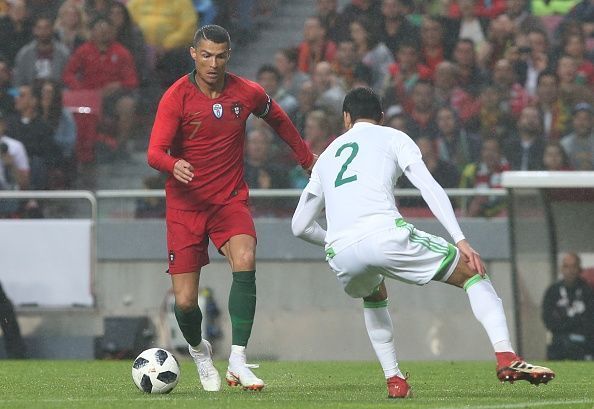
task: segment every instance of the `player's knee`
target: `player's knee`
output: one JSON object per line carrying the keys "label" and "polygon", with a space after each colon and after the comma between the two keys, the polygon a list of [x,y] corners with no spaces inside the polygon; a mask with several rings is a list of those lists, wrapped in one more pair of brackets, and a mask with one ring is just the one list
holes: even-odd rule
{"label": "player's knee", "polygon": [[197,295],[193,297],[187,293],[182,295],[176,295],[175,299],[175,303],[178,309],[184,312],[189,312],[194,310],[198,305]]}
{"label": "player's knee", "polygon": [[249,248],[247,248],[236,251],[232,256],[233,271],[242,271],[253,270],[255,267],[255,251]]}

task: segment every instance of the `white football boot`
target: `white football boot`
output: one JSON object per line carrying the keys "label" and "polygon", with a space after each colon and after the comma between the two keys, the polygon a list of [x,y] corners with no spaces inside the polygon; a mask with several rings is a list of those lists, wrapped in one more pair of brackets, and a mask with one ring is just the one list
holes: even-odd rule
{"label": "white football boot", "polygon": [[[258,368],[258,365],[248,364],[247,365],[244,350],[239,353],[232,353],[229,361],[229,365],[226,374],[226,381],[229,386],[240,386],[245,390],[250,390],[259,391],[263,389],[265,385],[263,381],[254,374],[251,369],[254,368]],[[236,348],[236,346],[232,346],[232,348]]]}
{"label": "white football boot", "polygon": [[207,340],[203,339],[200,345],[199,344],[200,351],[196,351],[189,345],[189,352],[196,365],[200,381],[205,391],[220,391],[221,387],[221,379],[219,374],[213,363],[212,356],[212,348],[210,344]]}

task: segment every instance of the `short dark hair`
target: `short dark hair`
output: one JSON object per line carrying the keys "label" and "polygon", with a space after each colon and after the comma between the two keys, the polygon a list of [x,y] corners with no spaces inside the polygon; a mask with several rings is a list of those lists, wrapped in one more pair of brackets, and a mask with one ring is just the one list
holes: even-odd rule
{"label": "short dark hair", "polygon": [[260,78],[261,74],[266,73],[272,73],[275,77],[278,83],[279,82],[281,81],[281,75],[277,68],[272,65],[268,64],[264,64],[258,69],[257,73],[256,78]]}
{"label": "short dark hair", "polygon": [[110,21],[108,17],[102,14],[99,14],[93,18],[89,24],[89,28],[92,29],[97,25],[100,23],[104,22],[108,24],[109,26],[113,26],[112,22]]}
{"label": "short dark hair", "polygon": [[351,121],[354,122],[360,119],[370,119],[379,123],[381,121],[383,114],[383,108],[379,97],[371,88],[363,87],[352,89],[346,96],[343,103],[343,112],[348,113],[351,117]]}
{"label": "short dark hair", "polygon": [[211,41],[218,44],[226,43],[230,49],[231,44],[230,35],[226,29],[218,25],[210,24],[212,25],[206,25],[197,30],[194,36],[193,45],[196,46],[202,40],[206,40]]}

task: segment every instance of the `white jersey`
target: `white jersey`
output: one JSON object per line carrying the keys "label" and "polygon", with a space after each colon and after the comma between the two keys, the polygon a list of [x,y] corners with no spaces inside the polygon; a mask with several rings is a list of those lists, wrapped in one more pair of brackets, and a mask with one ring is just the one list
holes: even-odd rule
{"label": "white jersey", "polygon": [[357,122],[351,129],[332,142],[320,156],[312,171],[311,179],[306,189],[318,197],[323,197],[325,203],[327,223],[326,245],[337,251],[376,231],[394,226],[395,220],[401,217],[396,205],[394,195],[394,188],[398,179],[409,165],[423,160],[417,146],[408,135],[395,129],[365,122]]}

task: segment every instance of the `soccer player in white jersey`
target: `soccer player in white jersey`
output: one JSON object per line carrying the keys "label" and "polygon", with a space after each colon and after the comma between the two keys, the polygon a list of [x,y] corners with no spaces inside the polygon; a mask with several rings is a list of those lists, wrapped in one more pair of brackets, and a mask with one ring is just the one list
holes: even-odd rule
{"label": "soccer player in white jersey", "polygon": [[[497,361],[497,378],[502,381],[526,380],[533,384],[546,383],[556,375],[549,368],[528,364],[513,351],[502,303],[491,284],[480,256],[468,243],[458,224],[446,193],[433,178],[422,161],[420,151],[407,134],[381,125],[383,114],[380,100],[370,88],[358,88],[348,92],[343,105],[343,116],[346,132],[331,143],[320,156],[312,171],[311,179],[302,194],[292,221],[293,234],[305,240],[325,247],[327,261],[348,295],[355,298],[363,298],[365,322],[369,337],[387,379],[388,394],[389,398],[404,398],[410,396],[410,386],[399,368],[393,338],[393,326],[387,306],[388,300],[384,281],[386,277],[422,286],[432,280],[444,282],[464,289],[468,295],[473,313],[484,327],[493,346]],[[456,246],[443,239],[421,231],[403,220],[396,206],[393,192],[397,179],[404,173],[419,190],[433,213],[450,234]],[[327,232],[317,223],[316,219],[324,206],[326,210]]]}

